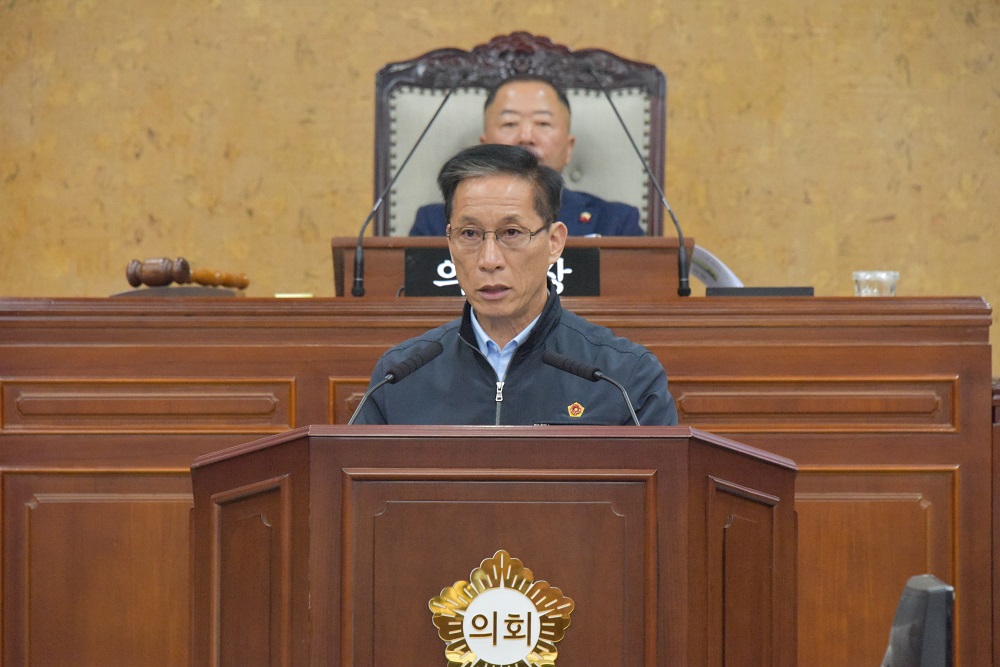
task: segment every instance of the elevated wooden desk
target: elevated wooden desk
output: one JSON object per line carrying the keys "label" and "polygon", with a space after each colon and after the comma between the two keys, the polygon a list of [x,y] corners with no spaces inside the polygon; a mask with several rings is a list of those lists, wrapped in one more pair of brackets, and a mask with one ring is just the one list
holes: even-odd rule
{"label": "elevated wooden desk", "polygon": [[[345,424],[382,350],[458,314],[458,299],[121,299],[7,299],[0,301],[0,471],[2,486],[2,659],[5,666],[62,664],[91,665],[183,665],[188,661],[191,487],[188,469],[197,456],[307,424]],[[649,347],[664,362],[682,422],[789,458],[797,463],[799,664],[814,667],[879,664],[901,588],[910,575],[929,571],[956,585],[959,667],[979,667],[993,660],[991,391],[990,308],[981,298],[694,298],[660,303],[565,299],[565,306]]]}

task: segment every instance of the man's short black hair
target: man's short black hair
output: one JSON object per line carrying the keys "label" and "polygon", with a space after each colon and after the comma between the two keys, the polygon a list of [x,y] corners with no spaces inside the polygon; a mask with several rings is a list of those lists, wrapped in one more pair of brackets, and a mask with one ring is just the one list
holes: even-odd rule
{"label": "man's short black hair", "polygon": [[502,81],[490,90],[484,104],[484,112],[492,104],[496,97],[498,91],[504,86],[510,83],[517,82],[537,82],[548,86],[553,89],[561,103],[566,107],[567,111],[571,113],[571,109],[569,99],[564,89],[557,85],[551,80],[541,75],[524,73],[526,74],[516,74]]}
{"label": "man's short black hair", "polygon": [[437,181],[444,198],[446,218],[450,225],[455,192],[461,182],[468,179],[496,175],[513,175],[524,179],[531,184],[535,192],[534,207],[546,227],[556,220],[561,204],[563,181],[561,174],[547,166],[541,164],[534,154],[522,147],[497,144],[481,144],[463,150],[447,161],[440,171]]}

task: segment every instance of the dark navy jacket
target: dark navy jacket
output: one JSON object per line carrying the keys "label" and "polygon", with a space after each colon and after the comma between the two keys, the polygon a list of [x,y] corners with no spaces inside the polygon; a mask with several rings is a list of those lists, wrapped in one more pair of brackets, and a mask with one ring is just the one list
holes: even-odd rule
{"label": "dark navy jacket", "polygon": [[479,350],[471,322],[470,307],[467,302],[462,317],[390,349],[377,363],[369,386],[385,378],[388,368],[409,358],[415,350],[430,341],[438,341],[443,347],[443,353],[396,384],[388,384],[374,391],[356,420],[356,424],[508,425],[557,424],[624,425],[633,423],[621,392],[607,381],[591,382],[542,363],[541,358],[545,348],[593,365],[625,387],[642,425],[672,425],[677,423],[676,407],[669,392],[666,373],[660,361],[647,349],[563,309],[553,287],[543,313],[524,343],[517,348],[501,387],[495,371]]}
{"label": "dark navy jacket", "polygon": [[[558,220],[566,224],[570,236],[583,236],[595,234],[602,236],[640,236],[644,234],[639,224],[639,212],[635,207],[617,202],[609,202],[593,195],[564,189],[562,193],[562,201]],[[444,204],[426,205],[418,209],[415,221],[409,233],[410,236],[444,236],[447,223],[444,211]]]}

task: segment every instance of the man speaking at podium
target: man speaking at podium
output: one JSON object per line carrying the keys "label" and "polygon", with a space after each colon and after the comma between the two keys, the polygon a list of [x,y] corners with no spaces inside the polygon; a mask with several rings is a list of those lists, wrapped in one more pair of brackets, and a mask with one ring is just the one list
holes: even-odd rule
{"label": "man speaking at podium", "polygon": [[445,232],[458,281],[467,298],[462,317],[392,348],[376,364],[369,390],[351,421],[369,424],[454,424],[481,425],[584,424],[589,425],[672,425],[678,418],[663,366],[649,350],[561,308],[559,297],[547,277],[548,267],[560,257],[567,235],[567,225],[557,220],[563,178],[524,148],[486,143],[460,152],[446,163],[437,177],[449,223]]}
{"label": "man speaking at podium", "polygon": [[[571,114],[568,98],[564,92],[546,79],[532,75],[517,75],[506,80],[489,94],[484,107],[483,132],[479,142],[521,146],[534,153],[543,164],[561,173],[570,160],[575,140],[570,133]],[[640,236],[645,234],[640,226],[638,208],[623,203],[606,201],[592,194],[564,189],[558,219],[567,225],[569,236]],[[443,204],[430,204],[420,208],[409,234],[413,236],[442,236],[447,223]]]}

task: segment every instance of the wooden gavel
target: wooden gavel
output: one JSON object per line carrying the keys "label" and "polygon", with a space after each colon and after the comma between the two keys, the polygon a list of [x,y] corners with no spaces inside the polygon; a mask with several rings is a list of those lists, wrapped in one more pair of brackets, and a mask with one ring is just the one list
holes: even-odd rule
{"label": "wooden gavel", "polygon": [[172,260],[168,258],[158,258],[142,261],[134,259],[129,262],[126,273],[129,284],[136,288],[142,285],[153,287],[170,285],[172,283],[184,284],[193,283],[205,286],[220,286],[240,289],[244,289],[250,284],[246,274],[232,274],[204,269],[192,270],[188,261],[182,257]]}

